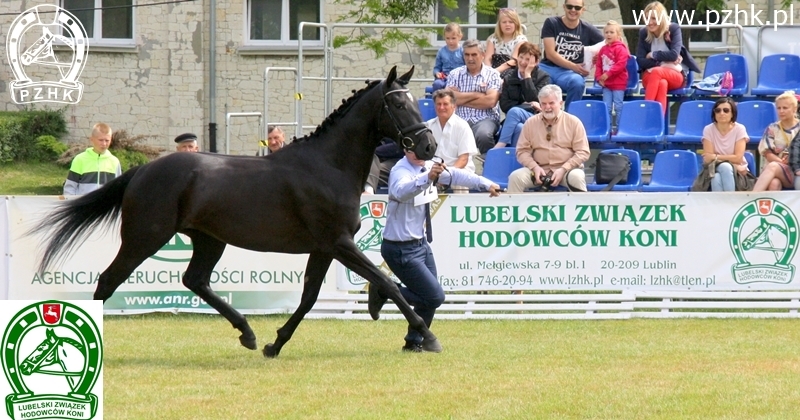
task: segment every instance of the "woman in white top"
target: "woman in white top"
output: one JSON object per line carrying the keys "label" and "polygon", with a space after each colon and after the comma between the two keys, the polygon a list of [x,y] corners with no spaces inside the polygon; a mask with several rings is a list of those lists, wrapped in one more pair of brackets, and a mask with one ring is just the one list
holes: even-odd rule
{"label": "woman in white top", "polygon": [[744,173],[748,171],[747,163],[744,157],[745,148],[749,139],[744,125],[736,122],[737,112],[736,103],[729,97],[724,97],[717,100],[712,110],[712,123],[704,127],[702,139],[704,165],[716,165],[715,175],[711,180],[711,191],[736,191],[734,177],[735,171]]}

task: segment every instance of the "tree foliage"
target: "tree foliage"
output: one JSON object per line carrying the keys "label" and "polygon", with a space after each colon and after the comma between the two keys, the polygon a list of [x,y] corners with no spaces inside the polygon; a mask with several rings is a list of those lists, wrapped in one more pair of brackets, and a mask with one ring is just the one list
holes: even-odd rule
{"label": "tree foliage", "polygon": [[[458,5],[458,0],[336,0],[333,2],[347,7],[350,11],[340,16],[339,21],[356,23],[375,24],[385,23],[394,24],[430,24],[434,23],[435,10],[441,2],[446,8],[455,9]],[[349,44],[358,44],[374,52],[377,56],[381,56],[402,43],[408,46],[429,47],[429,34],[437,29],[417,30],[406,30],[394,28],[375,30],[364,30],[354,29],[347,34],[334,36],[334,49]],[[496,0],[476,0],[474,8],[477,13],[495,16],[497,9]],[[534,11],[539,10],[545,5],[545,0],[527,0],[522,5],[525,9]]]}

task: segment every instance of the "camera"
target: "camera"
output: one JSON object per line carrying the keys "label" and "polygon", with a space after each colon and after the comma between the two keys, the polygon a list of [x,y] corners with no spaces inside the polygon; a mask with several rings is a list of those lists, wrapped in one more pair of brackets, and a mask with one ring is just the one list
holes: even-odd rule
{"label": "camera", "polygon": [[546,192],[548,192],[552,190],[552,185],[553,179],[552,181],[553,171],[549,170],[541,180],[542,184],[541,189],[541,191]]}

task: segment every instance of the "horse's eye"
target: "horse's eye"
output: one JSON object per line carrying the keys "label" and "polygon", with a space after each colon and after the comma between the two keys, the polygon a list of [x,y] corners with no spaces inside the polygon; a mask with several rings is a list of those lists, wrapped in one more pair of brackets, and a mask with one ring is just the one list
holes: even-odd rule
{"label": "horse's eye", "polygon": [[394,106],[397,106],[395,107],[402,110],[406,109],[406,107],[404,103],[398,103]]}

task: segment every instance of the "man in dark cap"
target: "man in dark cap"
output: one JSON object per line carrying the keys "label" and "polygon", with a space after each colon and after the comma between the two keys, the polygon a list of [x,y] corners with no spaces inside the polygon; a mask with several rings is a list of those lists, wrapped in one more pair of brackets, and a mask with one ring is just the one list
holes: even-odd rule
{"label": "man in dark cap", "polygon": [[176,148],[177,152],[199,152],[199,147],[197,141],[197,136],[192,133],[185,133],[178,136],[173,140],[177,143]]}

